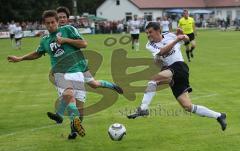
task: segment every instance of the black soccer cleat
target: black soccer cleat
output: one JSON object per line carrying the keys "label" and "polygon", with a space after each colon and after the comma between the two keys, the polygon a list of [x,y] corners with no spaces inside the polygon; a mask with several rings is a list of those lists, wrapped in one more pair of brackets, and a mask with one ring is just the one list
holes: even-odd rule
{"label": "black soccer cleat", "polygon": [[221,116],[217,118],[217,120],[221,126],[222,130],[224,131],[225,130],[227,126],[226,119],[226,114],[225,113],[221,113]]}
{"label": "black soccer cleat", "polygon": [[139,107],[138,107],[136,112],[127,116],[128,119],[134,119],[140,116],[148,116],[149,115],[149,111],[147,110],[143,110]]}
{"label": "black soccer cleat", "polygon": [[85,131],[81,123],[81,122],[80,118],[76,116],[71,124],[73,124],[71,126],[73,131],[77,132],[81,137],[84,137],[85,135]]}
{"label": "black soccer cleat", "polygon": [[77,135],[77,132],[72,132],[74,133],[70,133],[68,136],[68,140],[72,140],[76,139]]}
{"label": "black soccer cleat", "polygon": [[113,91],[114,89],[117,93],[122,94],[123,94],[123,89],[117,85],[115,84],[113,84]]}
{"label": "black soccer cleat", "polygon": [[63,118],[58,114],[57,113],[55,114],[56,113],[47,112],[47,116],[52,120],[56,121],[57,124],[61,124],[63,122]]}
{"label": "black soccer cleat", "polygon": [[194,58],[193,52],[191,50],[190,54],[191,58]]}
{"label": "black soccer cleat", "polygon": [[68,139],[71,140],[76,139],[76,138],[78,134],[73,126],[73,122],[70,123],[71,132],[68,136]]}

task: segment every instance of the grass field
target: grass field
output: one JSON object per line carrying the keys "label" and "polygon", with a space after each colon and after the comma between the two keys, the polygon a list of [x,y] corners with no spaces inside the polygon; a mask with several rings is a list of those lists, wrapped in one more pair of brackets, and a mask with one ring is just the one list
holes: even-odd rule
{"label": "grass field", "polygon": [[[84,138],[79,138],[73,141],[69,141],[66,139],[69,132],[69,121],[66,117],[63,125],[57,125],[46,117],[46,111],[54,111],[54,103],[57,97],[56,91],[53,85],[48,81],[48,75],[50,67],[49,62],[49,58],[46,56],[38,60],[22,62],[17,64],[12,64],[7,62],[6,57],[13,54],[18,55],[22,55],[36,49],[39,39],[37,38],[29,38],[23,39],[23,47],[20,51],[12,49],[10,43],[9,39],[0,40],[0,103],[0,151],[45,151],[56,150],[61,151],[65,150],[70,151],[100,151],[133,151],[137,150],[150,151],[201,151],[205,150],[214,151],[240,151],[240,115],[239,111],[240,103],[240,67],[240,41],[239,43],[240,32],[223,32],[212,30],[207,31],[199,31],[197,39],[197,47],[194,60],[189,64],[190,70],[190,81],[194,91],[191,95],[194,104],[201,104],[217,111],[226,112],[228,116],[228,127],[226,131],[222,132],[218,123],[213,119],[204,118],[182,112],[177,115],[171,114],[175,111],[181,111],[181,109],[171,93],[170,89],[165,89],[157,94],[152,103],[151,108],[156,109],[161,105],[162,110],[161,114],[153,114],[149,117],[145,118],[139,118],[135,120],[129,120],[121,113],[127,109],[132,109],[138,106],[144,93],[138,93],[135,101],[128,101],[124,96],[119,96],[117,102],[107,109],[92,115],[85,117],[84,124],[87,134]],[[145,50],[146,37],[143,33],[141,36],[141,51],[135,52],[130,49],[131,45],[122,45],[118,43],[114,46],[108,47],[104,45],[104,40],[108,37],[116,37],[118,40],[122,35],[86,35],[89,45],[88,50],[95,50],[103,56],[103,61],[99,69],[96,74],[96,79],[103,79],[112,81],[111,70],[111,56],[113,51],[117,49],[122,48],[128,51],[128,56],[135,58],[151,57],[149,52]],[[109,139],[107,132],[109,125],[116,122],[123,123],[127,129],[127,136],[120,142],[114,142]],[[99,100],[100,96],[93,93],[89,93],[86,105],[94,104]],[[137,84],[145,85],[147,81],[142,81]],[[140,71],[137,68],[132,70]],[[118,63],[123,63],[120,59]]]}

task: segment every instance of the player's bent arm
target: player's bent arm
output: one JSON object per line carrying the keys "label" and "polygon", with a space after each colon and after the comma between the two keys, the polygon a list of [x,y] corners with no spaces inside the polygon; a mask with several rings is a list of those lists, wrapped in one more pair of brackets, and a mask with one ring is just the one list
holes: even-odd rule
{"label": "player's bent arm", "polygon": [[26,55],[22,56],[22,61],[25,60],[34,60],[39,58],[43,55],[38,52],[34,51]]}
{"label": "player's bent arm", "polygon": [[77,48],[86,48],[88,44],[86,40],[76,39],[71,39],[67,38],[66,40],[66,44],[67,43]]}
{"label": "player's bent arm", "polygon": [[161,56],[166,54],[172,50],[172,48],[180,41],[177,39],[168,44],[164,47],[160,48],[160,52],[156,55],[160,55]]}
{"label": "player's bent arm", "polygon": [[33,52],[32,52],[23,56],[19,57],[15,56],[8,56],[7,58],[9,62],[18,62],[26,60],[34,60],[39,58],[43,55],[35,51]]}
{"label": "player's bent arm", "polygon": [[175,40],[168,44],[164,47],[160,48],[160,52],[156,55],[160,55],[161,56],[166,54],[172,50],[175,45],[179,42],[183,40],[184,41],[188,41],[189,39],[190,38],[186,35],[179,35],[178,35],[176,40],[175,38]]}
{"label": "player's bent arm", "polygon": [[67,38],[57,37],[57,41],[59,44],[63,44],[66,43],[71,45],[77,48],[86,48],[87,46],[87,41],[86,40],[78,39],[73,39]]}

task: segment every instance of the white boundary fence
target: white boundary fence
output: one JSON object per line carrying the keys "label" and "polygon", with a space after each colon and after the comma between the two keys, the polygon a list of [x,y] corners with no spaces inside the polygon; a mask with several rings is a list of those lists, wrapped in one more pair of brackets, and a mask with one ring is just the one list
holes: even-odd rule
{"label": "white boundary fence", "polygon": [[[38,35],[38,33],[42,33],[43,32],[44,34],[48,34],[48,31],[46,30],[34,30],[32,31],[23,31],[24,38],[25,37],[34,37]],[[80,28],[78,29],[81,34],[89,34],[91,33],[91,29],[89,28]],[[10,33],[8,32],[0,32],[0,39],[4,38],[8,38],[10,37]]]}

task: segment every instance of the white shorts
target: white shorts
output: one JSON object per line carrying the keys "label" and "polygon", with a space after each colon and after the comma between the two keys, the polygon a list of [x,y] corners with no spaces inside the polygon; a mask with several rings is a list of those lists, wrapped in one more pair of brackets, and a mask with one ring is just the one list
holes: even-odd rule
{"label": "white shorts", "polygon": [[86,98],[86,92],[84,84],[85,80],[84,81],[84,76],[82,72],[78,72],[74,73],[54,73],[54,77],[56,89],[57,89],[59,97],[60,96],[62,96],[64,91],[69,88],[72,88],[74,91],[74,96],[78,101],[85,102]]}
{"label": "white shorts", "polygon": [[89,70],[83,73],[84,77],[84,81],[87,83],[91,82],[91,81],[95,80],[91,74]]}

